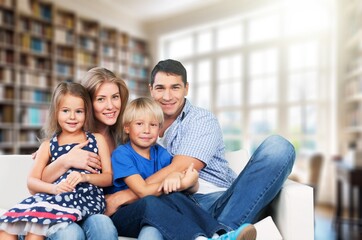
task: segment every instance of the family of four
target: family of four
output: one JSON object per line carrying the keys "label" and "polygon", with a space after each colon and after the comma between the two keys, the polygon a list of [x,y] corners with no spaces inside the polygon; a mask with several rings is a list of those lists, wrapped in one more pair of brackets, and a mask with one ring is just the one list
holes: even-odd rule
{"label": "family of four", "polygon": [[142,97],[128,103],[129,93],[125,83],[105,68],[94,68],[88,71],[80,83],[61,82],[53,93],[47,121],[44,127],[45,138],[35,156],[34,165],[28,177],[28,188],[33,195],[15,206],[0,217],[0,239],[17,239],[20,234],[27,239],[117,239],[118,235],[146,239],[255,239],[257,233],[252,223],[258,221],[264,209],[277,195],[292,169],[295,157],[294,147],[285,139],[276,135],[268,137],[255,151],[244,169],[238,176],[230,169],[224,156],[225,150],[221,128],[215,116],[207,110],[193,106],[186,98],[189,86],[185,67],[177,60],[167,59],[158,63],[151,72],[149,87],[152,98]]}

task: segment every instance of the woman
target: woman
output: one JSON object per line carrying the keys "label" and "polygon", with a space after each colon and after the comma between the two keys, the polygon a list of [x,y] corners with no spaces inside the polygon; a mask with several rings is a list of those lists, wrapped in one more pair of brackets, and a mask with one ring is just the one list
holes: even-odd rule
{"label": "woman", "polygon": [[[120,142],[123,128],[121,122],[123,113],[128,101],[129,92],[125,82],[110,71],[101,67],[96,67],[89,70],[82,79],[81,84],[86,88],[90,95],[93,107],[93,113],[95,120],[95,132],[100,133],[105,139],[108,144],[109,152],[112,152]],[[74,223],[50,236],[49,239],[74,239],[78,240],[89,239],[118,239],[117,231],[109,217],[102,214],[97,214],[89,217],[78,224]],[[42,177],[43,181],[51,182],[66,172],[70,168],[77,168],[87,170],[94,173],[95,169],[101,169],[100,159],[98,155],[81,149],[89,142],[79,144],[66,154],[61,156],[54,162],[48,165],[44,171]]]}

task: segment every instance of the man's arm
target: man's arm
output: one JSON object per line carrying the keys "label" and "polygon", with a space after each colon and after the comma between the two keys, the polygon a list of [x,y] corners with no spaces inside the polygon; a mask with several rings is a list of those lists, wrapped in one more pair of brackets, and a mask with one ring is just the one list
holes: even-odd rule
{"label": "man's arm", "polygon": [[170,173],[175,172],[182,172],[184,171],[193,163],[195,169],[199,172],[205,167],[205,163],[204,163],[198,159],[191,157],[183,155],[175,155],[172,160],[171,164],[155,173],[146,179],[146,182],[149,184],[162,182]]}

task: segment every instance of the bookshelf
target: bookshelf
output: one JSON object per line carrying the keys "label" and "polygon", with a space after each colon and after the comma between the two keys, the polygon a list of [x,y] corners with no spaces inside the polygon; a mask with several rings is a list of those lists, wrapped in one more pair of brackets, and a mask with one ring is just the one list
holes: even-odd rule
{"label": "bookshelf", "polygon": [[78,15],[76,11],[70,9],[66,9],[48,1],[38,0],[0,0],[0,154],[28,154],[34,152],[39,145],[40,130],[47,116],[50,98],[54,87],[61,81],[79,81],[87,70],[95,66],[106,67],[124,79],[129,87],[133,97],[148,94],[147,88],[149,65],[147,45],[144,40],[137,39],[124,32],[113,27],[105,26],[94,19]]}
{"label": "bookshelf", "polygon": [[362,54],[362,2],[355,0],[343,1],[339,1],[341,12],[340,18],[341,20],[340,34],[341,38],[341,53],[343,66],[342,75],[342,80],[341,84],[343,89],[342,95],[344,100],[343,106],[344,112],[342,120],[344,127],[344,133],[345,139],[343,148],[345,153],[350,146],[354,146],[358,152],[362,152]]}

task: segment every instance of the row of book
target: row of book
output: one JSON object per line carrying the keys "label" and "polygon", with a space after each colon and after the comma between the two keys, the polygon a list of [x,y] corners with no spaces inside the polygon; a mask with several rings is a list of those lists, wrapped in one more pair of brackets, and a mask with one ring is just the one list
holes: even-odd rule
{"label": "row of book", "polygon": [[115,45],[116,41],[116,35],[117,37],[116,31],[112,31],[102,30],[100,32],[100,37],[101,41],[107,42],[110,43],[114,43]]}
{"label": "row of book", "polygon": [[69,29],[74,29],[75,25],[75,23],[74,19],[75,19],[74,15],[57,12],[59,13],[55,15],[55,24],[59,26],[65,27]]}
{"label": "row of book", "polygon": [[48,42],[38,38],[34,38],[27,34],[23,34],[25,35],[21,35],[20,42],[21,46],[24,50],[31,51],[35,53],[42,54],[49,54],[51,49]]}
{"label": "row of book", "polygon": [[21,100],[23,101],[35,103],[49,103],[51,98],[51,94],[50,93],[46,91],[36,90],[28,91],[30,90],[22,90],[21,93]]}
{"label": "row of book", "polygon": [[13,140],[13,135],[12,131],[4,129],[0,129],[0,142],[12,142]]}
{"label": "row of book", "polygon": [[13,32],[12,32],[8,30],[4,30],[0,29],[0,42],[2,46],[13,46],[14,42],[14,36]]}
{"label": "row of book", "polygon": [[53,29],[50,25],[41,23],[42,22],[37,22],[33,21],[27,17],[25,19],[25,17],[20,20],[20,31],[23,32],[30,33],[33,35],[45,38],[52,39]]}
{"label": "row of book", "polygon": [[21,66],[29,70],[36,71],[44,71],[49,72],[51,69],[51,64],[50,59],[47,58],[37,57],[30,56],[28,55],[23,54],[22,53],[20,62]]}
{"label": "row of book", "polygon": [[81,65],[97,65],[97,57],[93,54],[86,52],[77,52],[77,62]]}
{"label": "row of book", "polygon": [[74,35],[72,31],[64,29],[56,29],[55,32],[55,38],[54,38],[56,43],[59,44],[70,45],[74,44]]}
{"label": "row of book", "polygon": [[14,16],[13,12],[5,10],[1,10],[3,11],[0,11],[0,25],[3,26],[10,27],[14,26]]}
{"label": "row of book", "polygon": [[39,126],[45,123],[47,117],[49,113],[47,108],[40,108],[32,107],[22,108],[21,119],[20,123],[31,126]]}
{"label": "row of book", "polygon": [[39,73],[35,73],[21,72],[20,75],[20,82],[22,86],[36,87],[41,88],[47,89],[50,85],[49,76],[48,76],[45,74]]}
{"label": "row of book", "polygon": [[40,4],[36,2],[32,2],[31,7],[32,13],[36,16],[42,19],[47,21],[51,21],[52,17],[52,13],[50,5],[46,5]]}
{"label": "row of book", "polygon": [[13,83],[14,79],[14,71],[12,69],[6,68],[0,68],[0,83]]}
{"label": "row of book", "polygon": [[62,76],[66,77],[74,75],[73,74],[73,66],[71,64],[63,63],[57,63],[56,66],[56,72],[58,76]]}
{"label": "row of book", "polygon": [[0,5],[5,7],[10,8],[13,6],[13,0],[0,0]]}
{"label": "row of book", "polygon": [[5,86],[1,86],[0,84],[0,100],[13,100],[14,98],[14,89],[13,87]]}
{"label": "row of book", "polygon": [[71,47],[61,46],[57,46],[56,51],[56,56],[57,60],[74,61],[74,49]]}
{"label": "row of book", "polygon": [[13,64],[14,62],[14,51],[10,49],[0,49],[0,62],[4,64]]}

